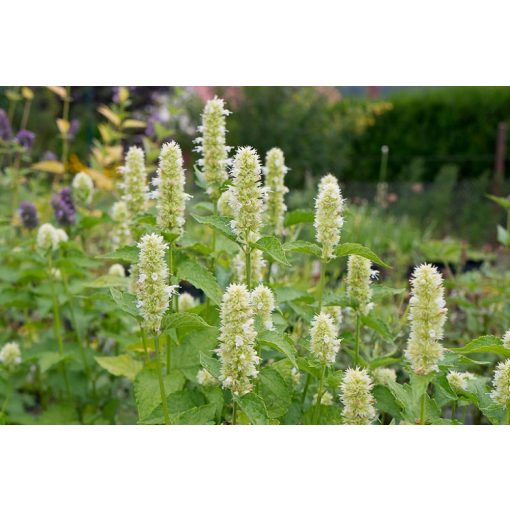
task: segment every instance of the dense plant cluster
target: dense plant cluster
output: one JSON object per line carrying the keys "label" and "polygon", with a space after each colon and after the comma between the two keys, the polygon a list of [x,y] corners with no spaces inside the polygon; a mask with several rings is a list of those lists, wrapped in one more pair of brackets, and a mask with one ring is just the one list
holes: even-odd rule
{"label": "dense plant cluster", "polygon": [[[381,424],[508,423],[510,419],[510,338],[508,317],[509,277],[488,264],[479,271],[462,274],[455,262],[455,245],[420,241],[419,257],[400,258],[399,247],[376,239],[392,236],[390,219],[382,230],[365,210],[353,205],[347,192],[332,173],[322,176],[312,190],[314,201],[292,207],[289,199],[284,145],[261,154],[251,146],[236,147],[230,154],[228,126],[231,118],[223,100],[216,98],[206,103],[196,145],[200,156],[188,162],[176,140],[124,147],[120,172],[70,165],[69,138],[64,125],[60,166],[29,167],[30,148],[13,139],[11,120],[2,114],[3,180],[16,184],[17,196],[2,203],[3,220],[0,247],[0,414],[2,423],[279,424]],[[104,110],[120,120],[116,134],[128,119],[125,110]],[[108,145],[94,145],[91,160],[106,157]],[[129,91],[119,90],[121,104],[128,104]],[[159,158],[147,156],[157,144]],[[70,90],[59,90],[65,102]]]}

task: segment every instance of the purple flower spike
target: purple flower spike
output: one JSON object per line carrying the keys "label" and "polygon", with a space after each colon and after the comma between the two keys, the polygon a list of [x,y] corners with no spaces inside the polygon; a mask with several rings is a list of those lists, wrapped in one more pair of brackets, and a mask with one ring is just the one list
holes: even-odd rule
{"label": "purple flower spike", "polygon": [[25,228],[32,229],[36,228],[38,225],[38,217],[36,207],[29,201],[25,201],[27,200],[21,202],[19,209],[19,214],[21,218],[23,224]]}
{"label": "purple flower spike", "polygon": [[32,146],[35,139],[35,135],[33,132],[26,130],[21,130],[17,133],[16,138],[16,140],[20,145],[26,149],[30,149]]}
{"label": "purple flower spike", "polygon": [[12,137],[12,130],[8,117],[6,113],[3,109],[0,109],[0,139],[4,140],[6,141],[11,139]]}
{"label": "purple flower spike", "polygon": [[64,188],[57,194],[53,196],[51,203],[54,210],[57,222],[62,226],[67,226],[75,223],[76,219],[76,213],[73,201],[71,191],[69,188]]}

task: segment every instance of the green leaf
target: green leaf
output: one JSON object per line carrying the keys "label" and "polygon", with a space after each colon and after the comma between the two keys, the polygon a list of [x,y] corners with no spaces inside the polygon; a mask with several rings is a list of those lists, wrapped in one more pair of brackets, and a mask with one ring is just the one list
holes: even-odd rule
{"label": "green leaf", "polygon": [[509,231],[500,225],[497,225],[497,239],[501,244],[505,246],[509,246],[510,244],[510,235]]}
{"label": "green leaf", "polygon": [[297,369],[296,356],[297,352],[295,347],[290,339],[287,335],[278,333],[274,331],[267,330],[258,335],[257,340],[260,345],[269,347],[285,355]]}
{"label": "green leaf", "polygon": [[382,357],[384,358],[380,358],[376,359],[369,363],[369,367],[372,371],[373,370],[379,367],[394,364],[401,362],[401,358],[389,357]]}
{"label": "green leaf", "polygon": [[70,358],[69,354],[64,354],[62,355],[56,352],[50,352],[44,352],[39,354],[38,359],[39,366],[42,373],[47,371],[54,366]]}
{"label": "green leaf", "polygon": [[119,290],[114,288],[110,288],[110,293],[114,301],[119,307],[121,310],[134,317],[137,318],[139,317],[139,311],[136,305],[136,298],[134,295],[124,292],[119,291]]}
{"label": "green leaf", "polygon": [[214,424],[216,413],[216,403],[210,403],[201,406],[195,407],[178,414],[176,417],[172,417],[172,423],[177,424],[191,425],[208,424]]}
{"label": "green leaf", "polygon": [[131,380],[135,379],[137,375],[143,367],[143,363],[132,358],[128,354],[123,354],[118,356],[95,356],[95,360],[100,366],[113,375],[126,377]]}
{"label": "green leaf", "polygon": [[285,381],[278,371],[270,367],[266,367],[259,372],[258,379],[258,393],[263,400],[269,417],[272,418],[277,418],[285,415],[291,403],[292,389],[290,385]]}
{"label": "green leaf", "polygon": [[134,264],[138,263],[139,253],[139,249],[135,246],[126,246],[118,249],[113,252],[95,257],[101,259],[105,259],[120,260]]}
{"label": "green leaf", "polygon": [[240,409],[246,414],[251,424],[260,425],[265,425],[269,423],[269,417],[264,402],[261,397],[254,393],[248,393],[238,399]]}
{"label": "green leaf", "polygon": [[[139,421],[143,421],[150,416],[153,411],[162,404],[159,386],[159,380],[156,370],[143,369],[136,377],[134,383],[134,394],[139,416]],[[165,393],[167,396],[181,390],[184,386],[185,382],[185,378],[179,370],[171,369],[169,374],[164,376]]]}
{"label": "green leaf", "polygon": [[452,351],[463,354],[484,353],[492,353],[506,358],[510,357],[510,350],[503,347],[501,340],[497,337],[492,335],[486,335],[474,339],[464,346],[459,348],[451,348]]}
{"label": "green leaf", "polygon": [[506,210],[510,210],[510,200],[504,197],[500,197],[488,194],[487,197],[488,198],[502,207]]}
{"label": "green leaf", "polygon": [[254,247],[258,248],[268,255],[272,259],[276,262],[286,266],[290,266],[283,249],[279,239],[273,236],[267,236],[260,238],[255,244],[254,242]]}
{"label": "green leaf", "polygon": [[178,264],[176,273],[178,279],[187,281],[204,292],[214,304],[219,305],[222,298],[222,290],[212,273],[200,263],[190,260],[185,260]]}
{"label": "green leaf", "polygon": [[290,211],[286,213],[284,222],[284,226],[287,227],[297,224],[304,223],[313,223],[314,219],[314,212],[309,209],[295,209],[297,210]]}
{"label": "green leaf", "polygon": [[116,287],[127,288],[128,278],[124,277],[106,274],[108,275],[103,275],[96,279],[91,282],[85,284],[85,287],[90,288],[105,288]]}
{"label": "green leaf", "polygon": [[207,370],[214,377],[219,380],[220,376],[220,362],[216,359],[206,355],[201,352],[200,355],[200,362],[201,366]]}
{"label": "green leaf", "polygon": [[388,326],[385,322],[374,316],[371,314],[369,315],[365,315],[361,316],[361,322],[366,326],[373,330],[383,337],[387,339],[392,339],[393,336]]}
{"label": "green leaf", "polygon": [[189,328],[198,329],[209,328],[213,327],[206,323],[203,318],[199,315],[194,313],[186,312],[177,312],[175,313],[167,314],[164,318],[162,322],[162,330],[166,331],[170,329]]}
{"label": "green leaf", "polygon": [[356,243],[341,243],[337,248],[335,253],[339,257],[345,257],[351,255],[356,255],[361,256],[381,266],[387,268],[391,267],[381,260],[373,251],[366,247],[360,244]]}
{"label": "green leaf", "polygon": [[284,243],[283,248],[285,252],[298,253],[303,253],[311,255],[318,257],[321,257],[322,251],[319,245],[311,242],[297,240],[299,241],[291,241]]}
{"label": "green leaf", "polygon": [[376,406],[379,411],[389,414],[395,418],[399,420],[401,419],[400,407],[391,391],[385,386],[381,385],[376,385],[373,389],[373,395],[376,401]]}
{"label": "green leaf", "polygon": [[198,223],[209,225],[232,241],[237,242],[237,238],[230,225],[231,219],[227,217],[214,215],[210,216],[205,216],[191,215]]}

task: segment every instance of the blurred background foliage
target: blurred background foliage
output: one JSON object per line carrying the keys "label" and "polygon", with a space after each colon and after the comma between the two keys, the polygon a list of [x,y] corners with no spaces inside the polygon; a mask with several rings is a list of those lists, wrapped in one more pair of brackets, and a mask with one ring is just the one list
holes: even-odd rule
{"label": "blurred background foliage", "polygon": [[[192,142],[205,100],[216,94],[226,99],[228,107],[236,113],[227,120],[229,144],[233,146],[252,145],[263,155],[274,145],[283,148],[290,171],[287,178],[294,206],[310,207],[316,178],[328,171],[336,174],[343,184],[346,196],[354,203],[364,206],[375,202],[378,181],[388,181],[385,204],[378,211],[410,222],[423,231],[433,231],[435,236],[455,236],[478,246],[496,241],[495,223],[505,222],[504,213],[485,198],[488,192],[504,197],[510,192],[508,181],[494,182],[495,150],[498,124],[510,119],[510,87],[377,88],[376,93],[368,87],[128,87],[72,87],[69,121],[80,121],[70,147],[71,170],[86,166],[114,180],[115,169],[121,163],[123,149],[134,143],[145,147],[150,167],[155,162],[160,142],[174,137],[181,144],[189,168],[193,166]],[[37,134],[31,153],[32,162],[46,160],[49,151],[59,154],[62,141],[56,120],[62,114],[62,98],[47,87],[35,87],[27,129]],[[0,107],[9,113],[14,128],[22,123],[24,103],[20,88],[0,88]],[[381,174],[381,146],[390,147],[385,179]],[[127,98],[118,96],[120,90],[128,90]]]}

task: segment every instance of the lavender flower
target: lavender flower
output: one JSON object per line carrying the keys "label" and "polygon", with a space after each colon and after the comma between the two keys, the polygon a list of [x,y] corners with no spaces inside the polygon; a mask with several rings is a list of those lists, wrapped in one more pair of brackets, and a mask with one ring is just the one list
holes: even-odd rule
{"label": "lavender flower", "polygon": [[26,130],[21,130],[17,133],[16,138],[16,140],[22,147],[26,149],[30,149],[32,146],[35,139],[35,135],[33,132]]}
{"label": "lavender flower", "polygon": [[79,130],[80,126],[80,121],[77,119],[72,119],[70,123],[69,128],[67,134],[67,139],[69,140],[73,140]]}
{"label": "lavender flower", "polygon": [[19,213],[22,222],[25,228],[32,229],[38,227],[38,218],[37,211],[34,205],[30,201],[26,201],[26,200],[21,202],[19,209]]}
{"label": "lavender flower", "polygon": [[57,161],[58,158],[57,157],[55,153],[49,150],[43,154],[42,159],[44,161]]}
{"label": "lavender flower", "polygon": [[58,223],[62,226],[70,225],[75,223],[76,219],[76,213],[74,205],[72,198],[71,190],[68,188],[64,188],[57,194],[53,196],[51,203],[54,210],[56,219]]}
{"label": "lavender flower", "polygon": [[12,138],[12,131],[11,127],[10,122],[6,113],[3,109],[0,109],[0,139],[1,139],[6,141]]}

